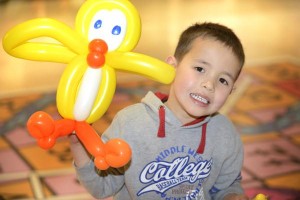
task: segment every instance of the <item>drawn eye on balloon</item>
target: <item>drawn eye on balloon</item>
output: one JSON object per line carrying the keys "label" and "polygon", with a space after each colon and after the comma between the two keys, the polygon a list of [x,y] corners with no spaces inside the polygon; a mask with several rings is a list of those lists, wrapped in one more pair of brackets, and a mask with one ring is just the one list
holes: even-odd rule
{"label": "drawn eye on balloon", "polygon": [[[123,139],[112,139],[104,143],[100,137],[90,125],[103,116],[111,103],[116,87],[116,70],[125,71],[141,75],[162,83],[167,84],[173,80],[175,73],[173,67],[152,57],[130,51],[136,46],[140,37],[141,25],[139,15],[134,6],[127,0],[88,0],[83,3],[77,14],[75,24],[75,30],[61,22],[48,18],[33,19],[17,25],[7,32],[3,39],[4,50],[12,56],[30,60],[66,63],[67,66],[62,75],[57,90],[57,108],[63,119],[54,121],[47,113],[40,111],[33,114],[28,120],[27,127],[30,134],[37,139],[38,145],[46,150],[53,147],[57,138],[75,132],[90,154],[94,156],[94,163],[97,168],[104,170],[110,167],[121,167],[128,163],[131,158],[131,148]],[[33,42],[38,37],[48,37],[54,39],[59,43]]]}
{"label": "drawn eye on balloon", "polygon": [[117,49],[120,45],[125,37],[126,31],[127,22],[126,17],[121,11],[117,10],[107,11],[109,10],[102,10],[95,14],[95,15],[93,19],[92,20],[88,36],[89,41],[91,41],[95,39],[99,39],[99,38],[105,41],[107,41],[108,47],[108,51],[112,51]]}

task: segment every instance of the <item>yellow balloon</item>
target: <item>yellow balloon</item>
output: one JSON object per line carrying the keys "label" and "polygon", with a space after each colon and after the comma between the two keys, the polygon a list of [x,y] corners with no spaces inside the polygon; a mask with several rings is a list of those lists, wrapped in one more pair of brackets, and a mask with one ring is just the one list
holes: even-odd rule
{"label": "yellow balloon", "polygon": [[149,78],[162,83],[167,84],[171,83],[174,78],[175,74],[175,70],[174,67],[173,67],[168,64],[161,61],[145,55],[132,52],[119,52],[115,51],[113,52],[109,52],[106,56],[106,60],[107,64],[114,68],[114,69],[134,73],[145,76]]}
{"label": "yellow balloon", "polygon": [[256,200],[267,200],[267,197],[263,194],[257,194],[255,198],[253,199]]}
{"label": "yellow balloon", "polygon": [[[103,68],[103,74],[101,86],[98,93],[94,106],[88,119],[87,120],[88,123],[91,123],[101,118],[108,108],[113,98],[114,92],[115,94],[116,84],[116,77],[114,69],[110,67],[106,66],[104,67]],[[102,95],[105,94],[107,95]]]}
{"label": "yellow balloon", "polygon": [[[76,19],[76,30],[84,35],[88,37],[91,24],[92,20],[96,13],[102,10],[120,10],[126,17],[127,21],[126,34],[121,45],[115,50],[123,52],[130,51],[137,45],[139,40],[141,31],[141,23],[138,11],[136,9],[130,2],[129,0],[89,0],[84,3],[81,7],[77,14]],[[111,23],[115,23],[114,18]]]}
{"label": "yellow balloon", "polygon": [[86,63],[85,58],[82,54],[71,61],[71,62],[66,68],[63,73],[58,86],[57,93],[57,105],[59,113],[65,118],[70,119],[74,119],[73,115],[73,111],[77,94],[77,88],[79,87],[81,79],[83,76],[87,68],[88,67]]}
{"label": "yellow balloon", "polygon": [[[3,39],[3,47],[5,51],[13,56],[29,60],[44,61],[65,63],[69,63],[77,54],[83,54],[87,51],[87,44],[84,40],[82,36],[70,28],[66,25],[60,22],[53,19],[47,18],[39,18],[37,19],[30,20],[16,26],[6,33]],[[29,40],[41,38],[42,37],[47,37],[52,39],[57,40],[57,43],[47,43],[36,41],[37,42],[31,41],[29,43]],[[86,45],[81,44],[85,43]],[[82,47],[86,46],[85,48]]]}

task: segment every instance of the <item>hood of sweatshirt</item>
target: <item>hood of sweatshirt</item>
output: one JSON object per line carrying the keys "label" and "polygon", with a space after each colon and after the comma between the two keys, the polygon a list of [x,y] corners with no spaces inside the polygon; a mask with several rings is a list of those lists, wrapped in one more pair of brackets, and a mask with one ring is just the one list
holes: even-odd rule
{"label": "hood of sweatshirt", "polygon": [[145,104],[148,107],[150,115],[152,115],[153,118],[157,118],[159,121],[159,125],[157,133],[157,137],[162,138],[167,137],[165,129],[166,125],[176,128],[199,128],[201,136],[201,140],[199,141],[199,145],[197,151],[197,153],[202,154],[204,153],[206,140],[206,130],[207,124],[210,119],[210,116],[204,116],[194,120],[186,124],[182,124],[180,121],[164,103],[168,100],[168,95],[167,95],[160,93],[156,93],[148,92],[146,96],[143,98],[141,102]]}

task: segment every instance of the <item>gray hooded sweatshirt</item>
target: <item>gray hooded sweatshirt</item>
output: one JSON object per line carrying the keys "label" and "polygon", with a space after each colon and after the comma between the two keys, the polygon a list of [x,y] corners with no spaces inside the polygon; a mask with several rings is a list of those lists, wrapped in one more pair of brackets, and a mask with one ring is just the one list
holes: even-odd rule
{"label": "gray hooded sweatshirt", "polygon": [[238,134],[232,124],[225,116],[218,114],[201,118],[190,123],[183,125],[163,103],[165,97],[161,95],[156,95],[150,92],[140,102],[122,110],[117,114],[109,127],[101,137],[105,141],[114,138],[122,138],[129,144],[132,150],[132,157],[130,163],[124,167],[117,169],[110,168],[105,171],[98,171],[95,167],[92,161],[82,168],[76,168],[78,178],[82,185],[96,198],[102,198],[113,196],[117,200],[128,200],[132,199],[153,200],[159,199],[172,200],[195,199],[199,200],[222,199],[226,194],[231,193],[243,194],[243,191],[240,184],[241,176],[241,170],[243,159],[243,150],[242,143]]}

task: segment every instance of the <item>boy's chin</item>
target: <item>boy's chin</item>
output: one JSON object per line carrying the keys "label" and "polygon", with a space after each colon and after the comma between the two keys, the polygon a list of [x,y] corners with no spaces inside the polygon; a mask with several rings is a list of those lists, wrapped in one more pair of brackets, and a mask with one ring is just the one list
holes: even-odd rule
{"label": "boy's chin", "polygon": [[204,116],[208,116],[212,114],[209,112],[190,112],[189,114],[192,118],[196,119],[200,118]]}

